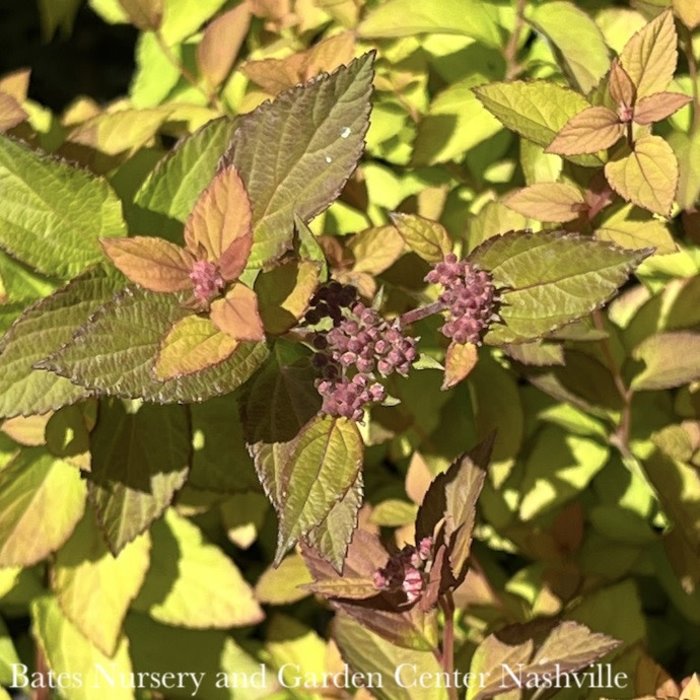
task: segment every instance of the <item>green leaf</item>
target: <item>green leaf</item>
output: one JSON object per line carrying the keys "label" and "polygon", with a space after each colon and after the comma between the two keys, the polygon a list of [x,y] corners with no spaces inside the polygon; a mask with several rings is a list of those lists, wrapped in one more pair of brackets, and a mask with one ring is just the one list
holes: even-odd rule
{"label": "green leaf", "polygon": [[587,94],[596,86],[609,68],[608,50],[601,32],[597,25],[586,12],[576,7],[574,3],[561,0],[555,0],[532,8],[527,19],[552,42],[561,53],[565,67],[572,76],[581,92]]}
{"label": "green leaf", "polygon": [[234,120],[225,117],[207,123],[192,135],[182,140],[163,158],[141,186],[134,199],[135,203],[146,210],[160,214],[183,223],[193,209],[195,202],[214,176],[220,159],[230,142],[237,124]]}
{"label": "green leaf", "polygon": [[227,359],[236,349],[238,342],[218,329],[208,317],[193,315],[185,317],[176,323],[163,340],[154,369],[156,377],[162,381],[202,371]]}
{"label": "green leaf", "polygon": [[[130,87],[130,94],[133,105],[138,109],[153,107],[160,105],[178,83],[182,75],[164,53],[154,33],[148,32],[140,34],[136,44],[136,69],[133,75]],[[182,61],[181,46],[173,46],[170,51],[178,61]]]}
{"label": "green leaf", "polygon": [[568,435],[553,427],[547,427],[538,434],[525,464],[525,473],[521,487],[522,497],[519,510],[520,519],[528,521],[564,502],[572,498],[585,489],[592,479],[604,466],[609,456],[609,449],[595,441],[575,435]]}
{"label": "green leaf", "polygon": [[255,590],[256,599],[262,603],[274,605],[286,605],[301,600],[311,593],[304,587],[313,580],[303,559],[299,554],[292,553],[281,561],[278,567],[271,566],[265,570],[256,583]]}
{"label": "green leaf", "polygon": [[667,224],[655,219],[640,221],[631,219],[629,220],[612,220],[604,222],[595,232],[595,236],[598,240],[610,242],[620,247],[630,249],[654,248],[656,254],[669,254],[677,251],[677,246]]}
{"label": "green leaf", "polygon": [[82,519],[67,542],[57,553],[51,573],[53,589],[63,612],[74,625],[104,654],[111,657],[116,650],[121,634],[122,625],[131,601],[135,598],[144,580],[149,565],[150,539],[146,534],[132,541],[115,558],[108,550],[91,514]]}
{"label": "green leaf", "polygon": [[99,238],[126,234],[119,201],[107,183],[65,163],[36,152],[4,136],[0,137],[0,247],[42,273],[69,279],[102,259],[102,254],[97,242]]}
{"label": "green leaf", "polygon": [[42,650],[50,668],[56,675],[63,674],[62,678],[81,678],[82,684],[73,684],[69,692],[70,700],[92,700],[96,693],[110,700],[133,700],[133,690],[125,683],[120,683],[118,679],[130,677],[132,669],[127,638],[122,637],[114,655],[108,657],[101,652],[83,636],[75,626],[64,616],[56,599],[49,596],[33,600],[31,607],[31,612],[33,632]]}
{"label": "green leaf", "polygon": [[128,398],[137,398],[164,403],[201,401],[232,391],[246,381],[267,355],[266,345],[259,343],[241,343],[231,357],[220,363],[195,374],[159,382],[154,375],[154,367],[162,339],[175,323],[192,313],[181,306],[179,296],[167,294],[155,294],[129,287],[103,307],[77,332],[72,341],[48,358],[42,365],[78,384],[105,394]]}
{"label": "green leaf", "polygon": [[428,262],[433,263],[441,261],[452,249],[452,243],[445,228],[439,223],[414,214],[395,213],[391,215],[392,222],[405,242],[406,246]]}
{"label": "green leaf", "polygon": [[372,10],[359,26],[359,36],[367,38],[387,38],[412,36],[423,33],[456,34],[467,36],[494,47],[501,47],[497,10],[477,0],[442,0],[438,3],[427,4],[417,0],[388,0]]}
{"label": "green leaf", "polygon": [[471,261],[491,272],[496,286],[504,288],[500,312],[504,322],[492,326],[485,337],[485,343],[492,344],[523,342],[536,339],[588,313],[608,300],[625,280],[636,265],[648,255],[649,251],[626,251],[588,238],[549,232],[530,233],[515,232],[489,239],[469,255]]}
{"label": "green leaf", "polygon": [[41,21],[42,35],[44,42],[48,43],[54,36],[59,27],[64,38],[67,37],[71,32],[76,14],[80,8],[81,0],[39,0],[39,6]]}
{"label": "green leaf", "polygon": [[338,195],[360,158],[369,121],[371,83],[373,75],[373,54],[369,53],[327,76],[322,76],[306,84],[283,93],[274,101],[265,103],[251,113],[240,118],[226,159],[226,163],[235,165],[243,178],[253,206],[254,243],[249,265],[257,267],[280,256],[291,245],[295,213],[305,222],[326,208]]}
{"label": "green leaf", "polygon": [[235,493],[259,488],[258,482],[252,460],[247,451],[243,434],[243,429],[239,416],[238,402],[234,394],[211,399],[201,404],[194,404],[189,407],[191,418],[194,450],[188,484],[196,488],[229,493]]}
{"label": "green leaf", "polygon": [[[20,664],[20,660],[15,649],[12,638],[9,633],[2,618],[0,618],[0,681],[4,686],[8,686],[12,683],[13,675],[13,668],[16,664]],[[6,695],[4,699],[0,693],[0,697],[4,700],[11,700],[10,694]]]}
{"label": "green leaf", "polygon": [[691,137],[676,131],[669,140],[678,160],[680,172],[677,199],[680,206],[686,210],[690,210],[700,197],[700,132],[695,132]]}
{"label": "green leaf", "polygon": [[171,625],[198,629],[211,628],[226,628],[255,624],[261,621],[264,615],[254,598],[251,589],[231,560],[217,547],[206,542],[197,527],[169,509],[164,519],[154,524],[151,531],[152,541],[151,566],[133,608],[145,612],[156,621]]}
{"label": "green leaf", "polygon": [[478,75],[450,85],[435,97],[431,103],[429,113],[419,121],[413,155],[413,163],[417,165],[430,165],[458,159],[465,153],[493,136],[502,129],[501,123],[490,114],[476,97],[472,89],[475,84],[486,82],[482,76]]}
{"label": "green leaf", "polygon": [[637,32],[626,44],[620,56],[621,64],[636,87],[638,99],[663,91],[669,86],[676,68],[677,60],[677,38],[672,12],[666,11]]}
{"label": "green leaf", "polygon": [[76,401],[88,395],[86,390],[55,374],[33,368],[34,364],[69,341],[77,328],[86,321],[89,316],[124,286],[123,277],[100,268],[95,268],[74,280],[50,296],[30,306],[12,326],[0,342],[0,414],[5,417],[45,412]]}
{"label": "green leaf", "polygon": [[636,390],[658,390],[678,387],[700,378],[700,334],[689,332],[671,332],[651,335],[633,350],[634,358],[644,362],[646,366],[632,381],[632,388]]}
{"label": "green leaf", "polygon": [[336,503],[342,499],[356,480],[363,461],[363,443],[356,425],[347,419],[326,417],[315,418],[305,426],[295,440],[287,461],[283,462],[279,482],[279,487],[283,500],[280,504],[277,562],[297,540],[322,523]]}
{"label": "green leaf", "polygon": [[7,466],[0,471],[0,566],[30,566],[40,561],[63,545],[84,513],[86,492],[85,484],[76,468],[38,448],[24,448]]}
{"label": "green leaf", "polygon": [[470,220],[468,225],[469,235],[469,250],[473,250],[478,245],[489,238],[512,231],[525,229],[528,225],[528,219],[520,214],[509,208],[501,201],[493,201],[485,204],[476,216]]}
{"label": "green leaf", "polygon": [[189,0],[166,0],[166,11],[161,31],[166,42],[171,45],[179,42],[195,33],[205,22],[213,17],[224,4],[226,0],[199,0],[194,4]]}
{"label": "green leaf", "polygon": [[610,185],[621,197],[643,208],[666,217],[670,215],[679,180],[679,168],[674,152],[665,140],[657,136],[647,135],[639,138],[635,141],[632,152],[615,160],[609,161],[605,166],[605,175]]}
{"label": "green leaf", "polygon": [[341,499],[335,503],[324,520],[305,536],[305,541],[316,550],[323,559],[328,562],[338,571],[342,571],[349,545],[358,523],[358,515],[363,502],[363,485],[362,472],[359,472],[356,480]]}
{"label": "green leaf", "polygon": [[179,406],[162,407],[144,404],[135,411],[133,406],[127,407],[118,399],[101,402],[97,424],[91,435],[92,462],[89,477],[89,496],[111,552],[117,553],[148,528],[151,523],[162,514],[186,479],[191,449],[186,408]]}
{"label": "green leaf", "polygon": [[[421,687],[417,681],[416,674],[423,673],[429,674],[428,678],[437,678],[442,669],[433,652],[402,648],[397,646],[368,630],[346,615],[340,614],[335,617],[333,628],[333,636],[339,647],[344,660],[349,664],[353,671],[364,674],[378,674],[382,681],[381,685],[374,684],[371,690],[373,695],[382,700],[447,700],[449,694],[445,688],[438,688],[436,683],[429,683],[427,687]],[[396,679],[397,669],[401,675]]]}
{"label": "green leaf", "polygon": [[285,443],[297,436],[302,427],[317,414],[321,407],[321,397],[313,384],[318,372],[312,367],[308,354],[288,342],[280,340],[275,343],[272,356],[251,381],[245,405],[245,419],[246,435],[248,443]]}
{"label": "green leaf", "polygon": [[[473,89],[477,96],[488,110],[508,128],[541,146],[547,147],[570,118],[587,108],[589,104],[581,94],[551,82],[539,81],[526,82],[520,81],[513,82],[496,82]],[[596,167],[602,163],[595,155],[571,157],[572,161],[583,165]]]}

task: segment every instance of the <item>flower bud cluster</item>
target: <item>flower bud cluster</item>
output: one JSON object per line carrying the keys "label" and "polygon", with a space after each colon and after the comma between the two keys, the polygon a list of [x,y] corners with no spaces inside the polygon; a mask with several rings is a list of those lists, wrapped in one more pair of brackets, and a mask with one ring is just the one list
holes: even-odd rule
{"label": "flower bud cluster", "polygon": [[405,377],[418,356],[416,339],[403,334],[397,321],[387,322],[378,313],[361,302],[345,303],[351,296],[346,287],[341,287],[323,295],[306,315],[307,322],[317,323],[322,319],[316,312],[320,309],[333,320],[333,327],[326,332],[315,333],[312,342],[316,352],[313,362],[323,377],[317,381],[317,388],[323,399],[322,412],[361,421],[365,406],[370,403],[382,402],[387,396],[383,385],[376,381],[377,377],[387,377],[396,372]]}
{"label": "flower bud cluster", "polygon": [[207,260],[198,260],[193,263],[189,277],[193,284],[194,288],[194,295],[196,300],[203,304],[208,304],[212,299],[218,295],[225,285],[225,282],[216,264]]}
{"label": "flower bud cluster", "polygon": [[408,544],[399,552],[391,557],[386,566],[377,570],[373,578],[376,588],[383,591],[392,592],[402,592],[406,597],[408,603],[413,603],[420,597],[427,584],[427,577],[432,559],[432,550],[433,542],[431,537],[424,537],[417,547]]}
{"label": "flower bud cluster", "polygon": [[500,300],[491,275],[467,260],[459,261],[455,255],[450,254],[430,271],[425,279],[428,283],[439,284],[444,288],[438,299],[445,307],[449,315],[441,330],[444,335],[460,344],[465,343],[480,344],[483,336],[492,322],[500,319],[496,309]]}
{"label": "flower bud cluster", "polygon": [[332,281],[318,289],[312,298],[304,319],[308,325],[314,325],[318,323],[324,318],[330,318],[334,326],[339,324],[343,318],[343,310],[353,306],[357,300],[357,289],[351,285],[343,285],[336,281]]}

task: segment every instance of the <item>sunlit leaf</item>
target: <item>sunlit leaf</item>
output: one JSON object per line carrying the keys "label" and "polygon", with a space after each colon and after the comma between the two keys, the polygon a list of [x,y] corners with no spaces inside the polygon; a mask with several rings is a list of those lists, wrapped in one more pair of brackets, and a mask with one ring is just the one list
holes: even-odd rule
{"label": "sunlit leaf", "polygon": [[215,88],[221,85],[227,77],[244,42],[250,26],[250,8],[244,3],[216,17],[206,28],[200,42],[197,47],[196,57],[199,70],[209,85]]}
{"label": "sunlit leaf", "polygon": [[[551,41],[561,53],[565,66],[573,77],[580,90],[585,94],[595,87],[608,69],[609,64],[608,51],[601,31],[588,14],[573,3],[563,0],[556,0],[532,8],[528,15],[529,21]],[[572,27],[576,28],[575,32],[571,31]]]}
{"label": "sunlit leaf", "polygon": [[574,220],[579,217],[585,205],[585,199],[582,192],[577,188],[567,183],[540,183],[515,191],[504,198],[504,204],[525,216],[542,221],[555,222],[565,222]]}
{"label": "sunlit leaf", "polygon": [[302,556],[293,553],[283,559],[279,566],[266,569],[256,583],[255,590],[256,599],[262,603],[276,605],[286,605],[305,598],[311,593],[305,586],[313,581]]}
{"label": "sunlit leaf", "polygon": [[284,499],[281,505],[277,557],[277,561],[298,538],[302,537],[322,522],[328,515],[333,506],[342,498],[355,481],[362,463],[363,445],[356,425],[347,419],[326,417],[320,417],[307,424],[294,443],[294,448],[280,476],[280,488]]}
{"label": "sunlit leaf", "polygon": [[657,254],[668,254],[677,251],[677,246],[667,225],[661,221],[653,219],[645,221],[626,220],[605,222],[594,232],[597,239],[613,243],[621,247],[631,249],[654,248]]}
{"label": "sunlit leaf", "polygon": [[673,0],[673,9],[685,26],[692,30],[696,28],[700,23],[700,6],[693,0]]}
{"label": "sunlit leaf", "polygon": [[477,346],[471,343],[459,344],[461,343],[451,342],[448,348],[445,359],[445,375],[442,387],[444,391],[451,388],[466,378],[474,367],[478,359]]}
{"label": "sunlit leaf", "polygon": [[177,322],[163,340],[154,369],[157,378],[164,381],[176,377],[200,371],[225,360],[235,351],[238,343],[227,334],[219,330],[208,317],[198,316],[193,314],[184,318]]}
{"label": "sunlit leaf", "polygon": [[145,534],[129,544],[115,557],[108,551],[92,514],[82,519],[69,539],[57,553],[52,570],[52,585],[63,612],[76,627],[103,653],[109,656],[113,655],[119,642],[122,626],[128,607],[142,585],[149,564],[150,538]]}
{"label": "sunlit leaf", "polygon": [[151,533],[153,545],[151,556],[152,565],[134,605],[134,609],[147,612],[154,620],[172,625],[197,629],[237,627],[261,622],[264,615],[254,598],[252,590],[231,560],[217,547],[206,542],[198,528],[186,519],[169,510],[164,519],[154,524]]}
{"label": "sunlit leaf", "polygon": [[116,399],[101,402],[97,424],[91,435],[92,468],[89,477],[90,500],[111,552],[117,553],[149,527],[151,523],[163,513],[185,481],[189,465],[190,444],[187,414],[183,406],[161,407],[145,404],[135,411]]}
{"label": "sunlit leaf", "polygon": [[263,323],[258,308],[258,301],[256,293],[241,283],[236,283],[224,298],[217,299],[211,304],[210,311],[211,320],[218,329],[236,341],[255,341],[264,339]]}
{"label": "sunlit leaf", "polygon": [[665,92],[660,92],[643,98],[637,103],[634,109],[634,121],[642,125],[664,120],[683,107],[692,102],[692,98],[681,93]]}
{"label": "sunlit leaf", "polygon": [[101,260],[102,255],[97,242],[99,238],[124,235],[126,231],[121,212],[121,204],[107,183],[67,164],[40,153],[31,151],[26,146],[0,135],[0,247],[42,273],[69,279]]}
{"label": "sunlit leaf", "polygon": [[414,214],[395,213],[390,216],[394,225],[407,247],[428,262],[435,263],[441,261],[452,249],[452,243],[445,228],[439,223]]}
{"label": "sunlit leaf", "polygon": [[563,235],[551,232],[529,233],[516,232],[488,239],[471,254],[470,259],[492,274],[496,285],[504,287],[500,312],[504,322],[493,325],[484,338],[487,344],[522,342],[532,340],[584,315],[605,302],[627,278],[632,269],[648,255],[649,251],[625,251],[588,238]]}
{"label": "sunlit leaf", "polygon": [[128,279],[145,288],[157,292],[173,292],[191,288],[193,283],[189,276],[195,259],[188,251],[161,238],[137,236],[130,238],[103,239],[101,243],[108,258]]}
{"label": "sunlit leaf", "polygon": [[677,189],[679,176],[678,164],[672,149],[664,139],[650,135],[641,137],[635,142],[632,152],[615,160],[609,161],[605,167],[605,175],[611,187],[626,200],[655,213],[665,216],[669,215]]}
{"label": "sunlit leaf", "polygon": [[85,509],[86,491],[85,484],[76,468],[55,457],[42,448],[26,448],[0,471],[0,566],[22,565],[29,566],[36,563],[63,545],[82,516]]}
{"label": "sunlit leaf", "polygon": [[635,348],[633,354],[636,359],[645,362],[645,368],[635,377],[631,385],[637,390],[656,390],[677,387],[700,378],[700,334],[689,332],[672,332],[652,335]]}
{"label": "sunlit leaf", "polygon": [[677,37],[672,12],[666,11],[637,32],[626,44],[620,56],[621,64],[636,87],[638,99],[663,91],[669,86],[676,68],[677,58]]}
{"label": "sunlit leaf", "polygon": [[[240,118],[225,162],[236,166],[244,181],[253,207],[254,244],[249,264],[256,267],[278,256],[291,246],[295,214],[307,221],[328,206],[336,197],[354,169],[361,154],[364,136],[368,127],[369,101],[373,71],[373,54],[366,54],[345,68],[284,93],[272,102],[265,103],[251,113]],[[308,119],[309,113],[314,115],[313,121]]]}
{"label": "sunlit leaf", "polygon": [[624,134],[624,126],[616,113],[605,107],[597,106],[588,108],[575,116],[567,122],[547,148],[545,152],[566,155],[592,154],[609,147],[616,143]]}
{"label": "sunlit leaf", "polygon": [[218,171],[213,180],[199,197],[185,225],[185,240],[189,249],[193,252],[203,248],[209,261],[218,261],[234,243],[241,239],[246,243],[238,253],[235,260],[227,261],[230,267],[228,279],[235,279],[243,269],[250,250],[251,223],[251,205],[244,185],[235,167],[229,167]]}

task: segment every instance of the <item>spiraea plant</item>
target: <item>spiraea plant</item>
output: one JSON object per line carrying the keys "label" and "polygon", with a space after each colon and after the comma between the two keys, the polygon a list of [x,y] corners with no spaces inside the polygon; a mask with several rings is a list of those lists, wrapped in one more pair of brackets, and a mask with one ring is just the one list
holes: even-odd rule
{"label": "spiraea plant", "polygon": [[[375,0],[338,2],[91,0],[90,6],[109,23],[127,22],[138,28],[137,69],[127,97],[105,106],[81,97],[58,116],[27,98],[25,73],[0,80],[0,228],[0,615],[0,683],[82,700],[96,682],[104,698],[185,697],[193,689],[158,686],[167,671],[203,672],[199,698],[324,697],[422,700],[555,697],[699,699],[700,648],[690,632],[700,619],[699,225],[700,127],[698,12],[688,0],[615,3]],[[262,670],[269,683],[244,686],[232,680]],[[140,687],[105,681],[151,673]],[[57,689],[50,680],[59,674],[83,678]],[[605,659],[606,682],[589,670]],[[356,675],[349,685],[336,674],[345,667]],[[368,673],[383,682],[361,688]],[[46,10],[49,32],[59,16]]]}

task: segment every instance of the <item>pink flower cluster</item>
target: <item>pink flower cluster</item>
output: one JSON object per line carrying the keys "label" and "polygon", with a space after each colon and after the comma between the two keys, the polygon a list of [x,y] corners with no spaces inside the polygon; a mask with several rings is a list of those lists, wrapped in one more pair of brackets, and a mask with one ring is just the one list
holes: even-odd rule
{"label": "pink flower cluster", "polygon": [[402,333],[398,320],[390,322],[385,320],[375,311],[356,299],[356,290],[352,287],[340,285],[335,281],[317,291],[311,308],[305,316],[306,323],[315,324],[330,316],[334,326],[326,332],[317,332],[313,337],[312,343],[316,351],[313,362],[323,376],[315,383],[323,399],[322,411],[328,415],[344,417],[358,421],[362,419],[365,406],[386,399],[386,389],[375,379],[397,373],[406,376],[418,356],[415,339]]}
{"label": "pink flower cluster", "polygon": [[455,255],[450,254],[430,271],[425,279],[428,283],[439,284],[444,288],[438,299],[445,307],[449,315],[441,330],[444,335],[460,344],[465,343],[480,344],[483,336],[492,322],[500,319],[496,309],[500,300],[491,275],[467,260],[459,261]]}
{"label": "pink flower cluster", "polygon": [[197,301],[204,304],[208,304],[212,299],[218,295],[225,285],[225,282],[216,264],[207,260],[198,260],[193,263],[189,277],[194,286],[194,295]]}
{"label": "pink flower cluster", "polygon": [[427,581],[427,575],[432,558],[432,550],[433,542],[431,537],[425,537],[419,543],[418,547],[407,545],[400,551],[391,557],[386,566],[377,570],[374,575],[374,583],[377,589],[389,592],[402,592],[406,597],[408,603],[413,603],[419,598],[425,588]]}

